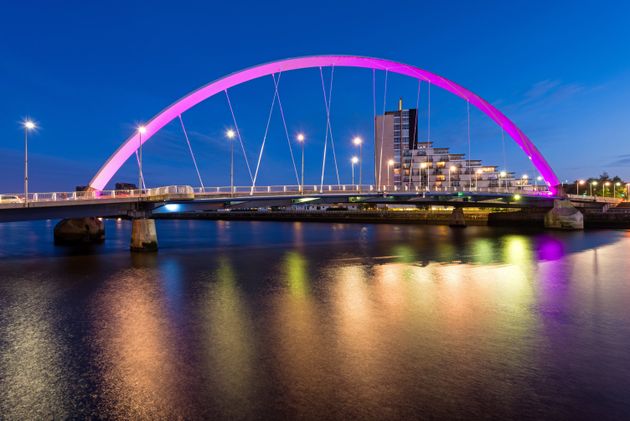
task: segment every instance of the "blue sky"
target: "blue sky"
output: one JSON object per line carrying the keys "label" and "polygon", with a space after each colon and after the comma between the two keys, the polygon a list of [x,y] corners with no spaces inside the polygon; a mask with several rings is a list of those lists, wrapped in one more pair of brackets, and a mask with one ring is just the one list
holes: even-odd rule
{"label": "blue sky", "polygon": [[[412,64],[444,76],[472,90],[502,110],[535,142],[562,180],[588,177],[606,171],[630,179],[630,5],[625,2],[452,1],[434,2],[405,1],[377,3],[363,1],[271,2],[113,1],[25,1],[4,3],[0,17],[0,186],[2,192],[22,190],[23,143],[20,122],[25,115],[33,117],[41,128],[29,139],[31,191],[68,190],[87,182],[140,121],[145,121],[184,94],[223,75],[251,65],[294,56],[337,53],[381,57]],[[371,138],[371,71],[336,69],[333,91],[332,119],[342,179],[350,181],[349,159],[355,152],[349,142],[354,133]],[[290,132],[307,132],[307,182],[319,181],[325,120],[319,73],[314,70],[283,75],[280,91]],[[222,134],[232,123],[224,97],[214,97],[184,115],[206,186],[227,184],[229,151]],[[149,185],[198,184],[179,125],[171,124],[145,146],[145,175]],[[232,94],[239,124],[251,159],[257,155],[273,94],[271,77],[235,88]],[[466,152],[466,103],[436,89],[432,91],[432,139],[439,144]],[[276,108],[261,168],[261,183],[291,182],[292,169],[280,118]],[[472,111],[472,155],[487,162],[502,165],[500,130],[479,112]],[[399,96],[414,106],[417,86],[414,81],[390,78],[386,108],[394,108]],[[535,173],[513,142],[506,141],[508,168],[517,172]],[[116,182],[137,180],[135,165],[128,164],[115,177]],[[248,180],[242,158],[237,156],[237,182],[245,185]],[[382,111],[382,75],[378,75],[377,107]],[[370,149],[366,146],[365,168],[371,168]],[[426,98],[421,92],[421,119]],[[328,171],[326,181],[334,181],[334,172]],[[420,122],[421,140],[425,129]]]}

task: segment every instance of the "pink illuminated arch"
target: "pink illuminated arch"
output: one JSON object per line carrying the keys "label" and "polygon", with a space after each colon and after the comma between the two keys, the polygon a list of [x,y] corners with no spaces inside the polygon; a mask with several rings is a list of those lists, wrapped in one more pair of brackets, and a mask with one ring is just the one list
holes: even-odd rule
{"label": "pink illuminated arch", "polygon": [[[212,96],[235,86],[258,78],[276,73],[300,69],[335,66],[342,67],[366,68],[387,71],[426,81],[468,101],[501,126],[528,156],[554,194],[559,180],[543,156],[531,141],[516,125],[497,109],[476,94],[443,77],[413,66],[383,59],[354,56],[324,55],[288,59],[267,63],[236,72],[212,82],[186,95],[153,117],[146,125],[146,133],[142,135],[142,143],[146,142],[157,132],[167,124],[189,109]],[[139,133],[134,133],[110,157],[90,182],[90,186],[97,190],[102,190],[124,163],[139,147]]]}

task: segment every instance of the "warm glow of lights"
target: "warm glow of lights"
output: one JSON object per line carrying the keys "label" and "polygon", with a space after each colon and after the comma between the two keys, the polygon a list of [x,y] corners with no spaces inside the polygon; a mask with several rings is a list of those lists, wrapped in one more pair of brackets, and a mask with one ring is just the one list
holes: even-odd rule
{"label": "warm glow of lights", "polygon": [[231,129],[230,129],[226,131],[226,135],[228,139],[233,139],[236,135],[235,131]]}
{"label": "warm glow of lights", "polygon": [[145,134],[147,130],[145,126],[142,125],[138,127],[137,130],[140,134]]}
{"label": "warm glow of lights", "polygon": [[607,181],[603,184],[606,186],[609,186],[610,184],[611,183]]}
{"label": "warm glow of lights", "polygon": [[483,171],[481,169],[477,169],[476,172],[476,174],[482,174]]}
{"label": "warm glow of lights", "polygon": [[517,201],[521,199],[521,195],[520,194],[516,194],[512,197],[515,198],[513,199]]}
{"label": "warm glow of lights", "polygon": [[362,144],[363,142],[362,138],[357,136],[358,137],[354,137],[353,142],[354,144],[358,146]]}
{"label": "warm glow of lights", "polygon": [[423,169],[427,167],[427,163],[423,162],[420,164],[420,167]]}
{"label": "warm glow of lights", "polygon": [[500,177],[506,177],[507,173],[505,171],[501,171],[500,173]]}
{"label": "warm glow of lights", "polygon": [[594,186],[595,186],[599,183],[597,181],[593,181],[591,184]]}
{"label": "warm glow of lights", "polygon": [[537,179],[537,181],[542,181],[542,177],[540,176],[538,176]]}
{"label": "warm glow of lights", "polygon": [[352,164],[355,164],[359,162],[359,158],[355,156],[354,155],[351,159]]}
{"label": "warm glow of lights", "polygon": [[305,138],[304,134],[300,133],[297,135],[297,139],[299,142],[303,142],[305,139]]}
{"label": "warm glow of lights", "polygon": [[449,170],[452,172],[455,172],[457,169],[457,167],[455,166],[450,166]]}
{"label": "warm glow of lights", "polygon": [[582,185],[586,184],[585,183],[585,180],[579,180],[579,184]]}
{"label": "warm glow of lights", "polygon": [[528,178],[528,176],[529,175],[526,174],[522,175],[522,179],[525,180],[529,179]]}
{"label": "warm glow of lights", "polygon": [[389,165],[387,166],[390,166],[394,165],[394,161],[393,159],[389,159],[387,164]]}
{"label": "warm glow of lights", "polygon": [[30,120],[25,120],[23,124],[26,129],[31,130],[35,128],[36,126],[34,122]]}

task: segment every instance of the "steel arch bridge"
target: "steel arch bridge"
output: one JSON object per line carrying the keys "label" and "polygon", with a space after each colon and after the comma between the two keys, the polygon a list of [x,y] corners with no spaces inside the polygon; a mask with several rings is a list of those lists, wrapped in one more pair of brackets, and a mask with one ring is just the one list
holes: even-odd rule
{"label": "steel arch bridge", "polygon": [[385,59],[357,56],[335,55],[318,55],[280,60],[256,66],[239,71],[218,79],[184,96],[157,114],[145,125],[146,130],[145,134],[135,133],[127,139],[123,143],[109,158],[92,179],[89,185],[95,190],[103,190],[122,165],[146,142],[161,129],[176,118],[181,118],[182,113],[211,97],[233,87],[255,79],[288,71],[311,68],[334,67],[345,67],[362,68],[385,71],[411,77],[439,87],[467,101],[485,114],[504,130],[529,158],[544,180],[552,194],[556,194],[559,180],[551,167],[541,153],[523,131],[500,111],[478,95],[443,77],[417,67]]}

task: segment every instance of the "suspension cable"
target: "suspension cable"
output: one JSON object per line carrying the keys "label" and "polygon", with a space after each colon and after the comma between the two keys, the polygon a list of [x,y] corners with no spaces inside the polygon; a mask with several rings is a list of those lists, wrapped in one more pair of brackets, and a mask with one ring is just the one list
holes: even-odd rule
{"label": "suspension cable", "polygon": [[[419,78],[418,82],[417,97],[416,105],[415,126],[414,136],[417,140],[418,135],[419,123],[419,106],[421,90],[421,81]],[[409,189],[410,191],[412,186],[413,168],[413,161],[414,160],[410,159],[409,175],[408,182]],[[417,148],[416,142],[412,145]]]}
{"label": "suspension cable", "polygon": [[[320,191],[322,191],[324,178],[326,159],[327,153],[328,133],[329,133],[328,129],[328,125],[327,123],[325,134],[325,139],[324,146],[322,163],[322,167],[320,183]],[[324,83],[322,67],[320,66],[319,68],[320,72],[320,76],[322,83],[322,89],[325,97],[326,93]],[[328,120],[328,112],[327,114],[327,122]],[[327,105],[325,102],[325,106]]]}
{"label": "suspension cable", "polygon": [[332,91],[334,76],[334,65],[331,68],[331,79],[330,79],[328,95],[326,93],[325,85],[322,68],[320,66],[320,76],[322,84],[322,89],[324,100],[326,112],[327,121],[326,128],[326,140],[330,133],[331,146],[333,154],[333,161],[334,161],[337,180],[337,184],[340,185],[340,179],[334,143],[334,140],[330,118],[330,112],[332,100]]}
{"label": "suspension cable", "polygon": [[379,157],[379,168],[378,185],[381,186],[382,184],[382,169],[383,147],[384,139],[385,123],[386,101],[387,93],[388,69],[385,69],[384,89],[383,100],[383,114],[381,132],[380,152]]}
{"label": "suspension cable", "polygon": [[[376,124],[376,78],[375,74],[376,70],[372,68],[372,94],[373,116],[372,126],[373,130],[373,139],[375,140],[377,139]],[[376,159],[374,159],[374,185],[378,185],[376,178],[377,174]]]}
{"label": "suspension cable", "polygon": [[282,120],[287,141],[295,174],[296,178],[297,185],[300,185],[300,179],[298,173],[296,164],[291,143],[291,140],[289,135],[285,118],[281,101],[278,88],[279,78],[276,81],[275,75],[272,75],[274,81],[275,91]]}
{"label": "suspension cable", "polygon": [[[271,119],[273,112],[277,95],[275,90],[272,101],[269,113],[263,138],[263,140],[259,154],[254,176],[252,181],[251,194],[253,194],[259,170],[263,152],[267,137]],[[278,84],[280,80],[281,72],[278,77]]]}
{"label": "suspension cable", "polygon": [[[472,171],[471,164],[470,166],[471,158],[471,139],[470,118],[470,103],[471,102],[467,101],[467,127],[468,149],[468,172]],[[472,191],[472,173],[470,173],[469,182],[469,190]]]}
{"label": "suspension cable", "polygon": [[186,141],[188,146],[189,152],[190,152],[194,167],[196,171],[200,184],[201,188],[204,189],[205,187],[201,177],[199,169],[197,164],[196,159],[191,146],[187,132],[181,115],[182,114],[178,115],[184,135]]}
{"label": "suspension cable", "polygon": [[227,90],[224,90],[228,104],[232,117],[237,135],[243,154],[250,178],[253,183],[253,177],[251,169],[242,138],[240,132],[239,127],[236,120],[235,115],[229,95]]}

